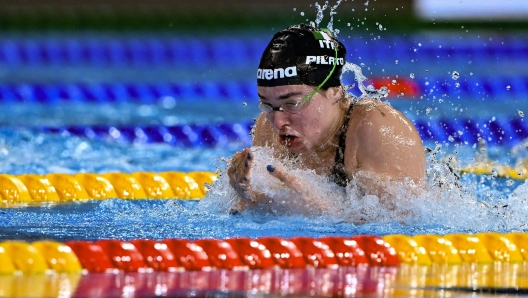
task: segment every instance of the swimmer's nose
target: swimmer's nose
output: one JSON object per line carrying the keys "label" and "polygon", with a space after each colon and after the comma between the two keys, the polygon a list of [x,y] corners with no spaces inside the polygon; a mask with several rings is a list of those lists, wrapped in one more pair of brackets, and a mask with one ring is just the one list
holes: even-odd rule
{"label": "swimmer's nose", "polygon": [[288,113],[287,113],[280,111],[276,111],[278,112],[274,112],[268,113],[267,117],[270,122],[274,127],[278,129],[282,128],[282,127],[290,124],[289,120]]}

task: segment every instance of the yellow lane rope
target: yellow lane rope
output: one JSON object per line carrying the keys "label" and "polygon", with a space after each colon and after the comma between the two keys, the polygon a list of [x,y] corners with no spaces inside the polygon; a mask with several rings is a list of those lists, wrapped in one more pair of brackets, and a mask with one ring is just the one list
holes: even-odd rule
{"label": "yellow lane rope", "polygon": [[39,203],[49,203],[94,200],[101,200],[114,198],[129,199],[200,199],[206,195],[206,185],[211,184],[218,178],[216,173],[201,171],[194,172],[163,172],[159,173],[147,172],[122,173],[116,172],[101,174],[88,173],[68,174],[61,174],[55,173],[44,175],[30,174],[18,175],[0,174],[0,196],[1,200],[0,207],[16,206]]}
{"label": "yellow lane rope", "polygon": [[528,179],[528,171],[526,166],[522,165],[513,167],[506,165],[496,165],[492,163],[488,162],[483,162],[478,164],[477,164],[460,169],[460,173],[465,174],[491,175],[496,177],[513,179],[520,180],[524,180]]}

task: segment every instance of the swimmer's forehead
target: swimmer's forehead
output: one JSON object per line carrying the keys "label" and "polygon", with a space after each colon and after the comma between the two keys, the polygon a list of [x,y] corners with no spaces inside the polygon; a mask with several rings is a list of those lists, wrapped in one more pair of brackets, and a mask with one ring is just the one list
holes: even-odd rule
{"label": "swimmer's forehead", "polygon": [[261,100],[266,100],[275,99],[284,100],[300,96],[304,96],[313,90],[313,87],[308,86],[304,85],[285,85],[287,86],[266,87],[258,86],[258,95]]}

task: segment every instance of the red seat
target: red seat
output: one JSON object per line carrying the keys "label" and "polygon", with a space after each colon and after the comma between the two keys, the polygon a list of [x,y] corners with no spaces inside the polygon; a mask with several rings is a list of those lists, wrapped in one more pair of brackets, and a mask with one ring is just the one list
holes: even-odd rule
{"label": "red seat", "polygon": [[115,268],[106,252],[102,248],[102,247],[92,242],[84,241],[71,241],[64,243],[69,246],[76,255],[82,267],[91,273],[98,273],[110,271]]}
{"label": "red seat", "polygon": [[211,264],[208,256],[202,247],[185,239],[165,239],[160,242],[166,244],[169,249],[175,257],[178,263],[182,266],[187,270],[202,270],[210,268]]}
{"label": "red seat", "polygon": [[115,267],[126,272],[134,272],[146,270],[147,266],[142,255],[138,250],[132,243],[124,241],[111,239],[105,240],[100,240],[96,242],[109,256],[111,260]]}
{"label": "red seat", "polygon": [[328,245],[331,250],[333,251],[338,262],[339,266],[357,266],[361,264],[369,265],[369,262],[364,251],[358,244],[355,240],[349,239],[342,237],[325,237],[318,240]]}
{"label": "red seat", "polygon": [[302,253],[293,242],[281,238],[273,237],[265,237],[255,240],[264,245],[271,253],[272,257],[274,261],[279,267],[284,269],[289,268],[305,268],[307,264]]}
{"label": "red seat", "polygon": [[138,250],[143,257],[145,262],[148,266],[156,271],[173,271],[181,267],[177,261],[173,253],[171,252],[166,244],[150,240],[140,239],[142,240],[134,240],[130,241]]}
{"label": "red seat", "polygon": [[265,269],[272,268],[276,265],[271,255],[271,252],[262,244],[254,240],[247,238],[233,238],[225,240],[225,241],[230,244],[237,253],[244,263],[246,265],[251,269]]}

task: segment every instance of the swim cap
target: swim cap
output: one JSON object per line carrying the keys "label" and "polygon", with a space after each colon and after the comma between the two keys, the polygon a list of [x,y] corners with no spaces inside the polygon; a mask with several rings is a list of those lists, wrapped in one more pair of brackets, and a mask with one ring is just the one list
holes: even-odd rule
{"label": "swim cap", "polygon": [[[285,85],[300,85],[304,84],[312,86],[318,86],[327,80],[320,88],[323,89],[342,85],[340,79],[343,67],[345,63],[346,50],[342,43],[332,37],[330,33],[305,24],[292,25],[288,28],[275,34],[262,55],[257,73],[257,85],[269,87]],[[335,63],[335,70],[332,72]]]}

